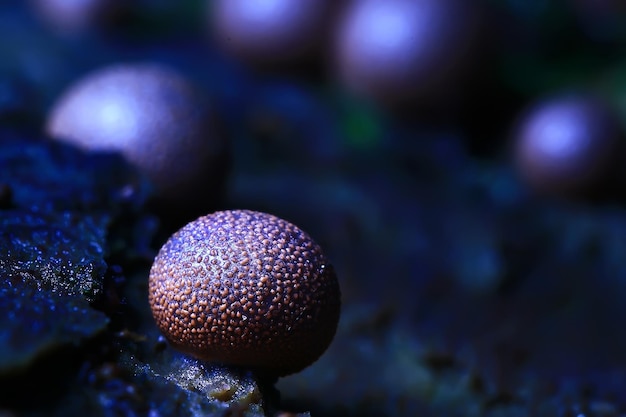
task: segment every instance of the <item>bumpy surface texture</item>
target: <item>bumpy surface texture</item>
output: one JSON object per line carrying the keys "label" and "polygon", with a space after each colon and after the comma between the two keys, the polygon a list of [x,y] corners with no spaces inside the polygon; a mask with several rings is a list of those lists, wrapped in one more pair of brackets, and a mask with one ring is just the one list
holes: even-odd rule
{"label": "bumpy surface texture", "polygon": [[246,366],[275,375],[284,375],[298,371],[312,363],[324,352],[334,336],[340,312],[340,292],[335,274],[318,245],[303,231],[289,222],[268,214],[249,211],[221,211],[200,218],[184,227],[172,236],[161,249],[151,269],[149,284],[149,299],[156,322],[169,341],[178,348],[200,358]]}

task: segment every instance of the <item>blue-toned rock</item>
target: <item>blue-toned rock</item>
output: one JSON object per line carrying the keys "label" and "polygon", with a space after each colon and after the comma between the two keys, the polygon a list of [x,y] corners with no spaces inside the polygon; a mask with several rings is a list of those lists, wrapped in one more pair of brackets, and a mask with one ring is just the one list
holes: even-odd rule
{"label": "blue-toned rock", "polygon": [[18,269],[12,273],[0,266],[0,314],[4,320],[0,330],[0,377],[8,373],[12,373],[24,368],[41,355],[63,345],[77,344],[101,331],[108,324],[108,318],[102,313],[92,309],[86,301],[79,297],[37,289],[27,281],[35,281],[32,276],[24,281],[23,277],[31,275],[29,271]]}
{"label": "blue-toned rock", "polygon": [[58,210],[106,211],[110,214],[116,214],[124,207],[142,207],[150,191],[147,181],[127,164],[120,156],[110,153],[96,153],[88,154],[79,150],[75,147],[11,132],[0,131],[0,184],[8,185],[12,191],[12,207],[29,209],[36,208],[41,211]]}
{"label": "blue-toned rock", "polygon": [[91,308],[89,302],[95,301],[102,293],[103,279],[107,266],[103,259],[105,238],[104,220],[96,220],[92,217],[64,212],[49,214],[12,210],[0,212],[0,315],[5,320],[0,329],[0,374],[17,370],[26,366],[40,355],[54,348],[67,344],[77,345],[84,339],[94,336],[107,325],[108,319],[106,315]]}
{"label": "blue-toned rock", "polygon": [[38,290],[57,294],[83,298],[90,302],[95,301],[102,291],[102,280],[107,266],[103,259],[105,238],[105,220],[64,212],[57,214],[49,214],[21,211],[4,211],[0,220],[0,271],[12,279],[17,279],[32,286]]}

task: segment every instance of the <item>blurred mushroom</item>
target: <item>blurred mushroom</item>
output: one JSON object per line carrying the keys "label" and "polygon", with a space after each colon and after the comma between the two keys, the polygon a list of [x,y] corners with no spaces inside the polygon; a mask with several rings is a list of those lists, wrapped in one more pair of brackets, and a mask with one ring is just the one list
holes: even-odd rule
{"label": "blurred mushroom", "polygon": [[332,27],[334,11],[337,7],[335,0],[267,0],[263,1],[251,0],[216,0],[210,2],[209,19],[214,38],[218,47],[236,59],[259,68],[273,68],[293,66],[311,61],[318,56]]}
{"label": "blurred mushroom", "polygon": [[596,98],[583,95],[562,95],[534,104],[521,118],[514,131],[514,158],[521,177],[536,191],[545,194],[570,197],[584,195],[597,191],[606,185],[608,175],[613,173],[622,133],[619,122],[608,105]]}
{"label": "blurred mushroom", "polygon": [[464,71],[477,30],[479,15],[477,7],[472,2],[457,0],[362,0],[351,3],[339,23],[334,46],[336,74],[347,87],[358,94],[388,105],[402,104],[427,97],[431,97],[452,82]]}
{"label": "blurred mushroom", "polygon": [[89,151],[119,152],[152,181],[156,191],[156,199],[160,205],[178,210],[202,213],[217,200],[224,180],[227,157],[225,140],[220,133],[208,99],[186,78],[169,68],[152,64],[119,64],[98,70],[75,82],[58,100],[50,112],[46,126],[47,134],[57,140],[68,142]]}
{"label": "blurred mushroom", "polygon": [[35,14],[44,22],[54,30],[62,34],[66,34],[73,35],[109,26],[113,26],[129,13],[130,6],[134,1],[124,0],[30,0],[31,7]]}

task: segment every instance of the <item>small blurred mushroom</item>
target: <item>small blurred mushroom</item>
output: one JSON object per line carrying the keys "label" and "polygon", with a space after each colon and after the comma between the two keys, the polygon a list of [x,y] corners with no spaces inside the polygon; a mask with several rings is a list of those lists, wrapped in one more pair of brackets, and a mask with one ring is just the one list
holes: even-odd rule
{"label": "small blurred mushroom", "polygon": [[387,105],[405,104],[426,97],[432,98],[435,93],[446,87],[463,72],[476,37],[480,13],[473,2],[454,0],[362,0],[351,3],[339,21],[334,48],[335,72],[340,81],[357,94]]}
{"label": "small blurred mushroom", "polygon": [[609,106],[600,99],[585,95],[561,95],[534,104],[521,117],[514,130],[514,157],[517,169],[525,182],[533,189],[541,194],[566,197],[576,197],[596,193],[607,186],[610,174],[615,172],[615,165],[621,141],[622,131],[618,120]]}
{"label": "small blurred mushroom", "polygon": [[263,1],[251,0],[217,0],[209,2],[209,25],[214,39],[218,47],[238,60],[261,69],[275,69],[281,67],[290,67],[310,62],[318,57],[332,28],[334,12],[339,2],[331,0],[267,0]]}
{"label": "small blurred mushroom", "polygon": [[61,34],[68,35],[74,35],[107,27],[111,27],[118,23],[130,12],[130,8],[134,1],[124,0],[30,0],[30,6],[34,13],[38,17],[48,26],[53,30]]}

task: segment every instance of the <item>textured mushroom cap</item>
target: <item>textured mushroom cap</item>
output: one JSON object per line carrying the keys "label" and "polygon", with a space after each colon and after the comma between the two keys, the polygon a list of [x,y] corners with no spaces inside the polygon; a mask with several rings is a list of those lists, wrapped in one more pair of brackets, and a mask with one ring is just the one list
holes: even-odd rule
{"label": "textured mushroom cap", "polygon": [[594,98],[574,95],[557,97],[533,106],[521,120],[515,133],[515,144],[514,154],[517,166],[523,179],[536,190],[543,193],[557,195],[573,195],[588,192],[593,187],[599,184],[613,168],[614,156],[619,146],[621,131],[618,121],[606,104]]}
{"label": "textured mushroom cap", "polygon": [[158,198],[182,207],[211,193],[211,185],[224,175],[225,142],[219,134],[206,97],[198,93],[192,84],[176,72],[163,66],[152,64],[122,64],[104,68],[88,75],[71,86],[54,105],[48,117],[46,131],[52,138],[72,144],[89,151],[101,151],[118,152],[153,181]]}
{"label": "textured mushroom cap", "polygon": [[175,347],[196,357],[252,368],[270,375],[281,376],[299,371],[314,362],[326,349],[334,336],[340,313],[340,290],[334,270],[311,237],[293,224],[269,214],[251,211],[236,210],[216,212],[189,223],[173,235],[160,250],[150,271],[149,286],[149,300],[153,315],[160,330]]}
{"label": "textured mushroom cap", "polygon": [[355,92],[382,102],[393,104],[405,102],[432,93],[458,75],[467,56],[475,34],[479,13],[469,2],[461,0],[359,0],[351,3],[340,22],[335,42],[335,59],[336,71],[341,80]]}
{"label": "textured mushroom cap", "polygon": [[331,26],[331,16],[335,1],[331,0],[216,0],[211,3],[210,16],[213,33],[218,45],[232,55],[241,60],[262,66],[293,62],[310,58],[321,45]]}

